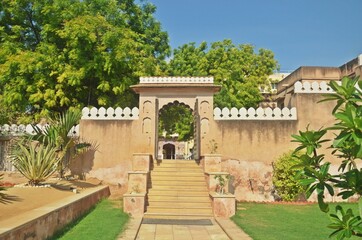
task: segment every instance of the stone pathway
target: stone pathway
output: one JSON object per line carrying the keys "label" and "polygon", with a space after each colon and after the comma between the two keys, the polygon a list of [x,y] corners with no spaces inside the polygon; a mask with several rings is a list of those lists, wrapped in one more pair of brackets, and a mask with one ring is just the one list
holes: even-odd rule
{"label": "stone pathway", "polygon": [[142,240],[231,240],[253,240],[250,237],[234,224],[231,220],[227,219],[211,219],[213,225],[207,225],[203,226],[197,225],[176,225],[154,224],[142,224],[142,218],[132,218],[128,224],[126,229],[123,233],[117,240],[129,240],[133,239]]}

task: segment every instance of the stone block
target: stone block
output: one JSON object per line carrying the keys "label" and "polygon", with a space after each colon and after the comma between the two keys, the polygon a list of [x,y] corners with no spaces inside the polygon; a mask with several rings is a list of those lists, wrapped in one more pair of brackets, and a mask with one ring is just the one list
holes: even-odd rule
{"label": "stone block", "polygon": [[204,162],[203,160],[204,168],[204,172],[220,172],[221,170],[221,155],[219,154],[205,154],[204,157]]}
{"label": "stone block", "polygon": [[213,212],[215,217],[228,218],[234,215],[235,215],[236,208],[235,195],[231,194],[219,194],[211,191],[210,195],[212,202]]}
{"label": "stone block", "polygon": [[150,154],[142,153],[135,153],[134,155],[133,153],[132,166],[132,170],[135,171],[150,171],[151,160],[151,156]]}
{"label": "stone block", "polygon": [[140,193],[147,192],[147,183],[149,172],[145,171],[131,171],[129,172],[128,173],[128,192],[130,193],[134,192],[135,193]]}
{"label": "stone block", "polygon": [[133,216],[143,216],[143,215],[145,211],[145,203],[146,193],[134,193],[130,194],[128,193],[123,195],[124,211],[127,213],[132,215]]}

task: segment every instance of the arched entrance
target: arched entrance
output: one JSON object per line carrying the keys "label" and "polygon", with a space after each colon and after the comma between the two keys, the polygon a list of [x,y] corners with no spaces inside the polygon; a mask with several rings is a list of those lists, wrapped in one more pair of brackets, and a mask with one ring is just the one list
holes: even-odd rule
{"label": "arched entrance", "polygon": [[139,151],[153,153],[154,160],[158,158],[160,149],[159,142],[159,112],[165,106],[177,103],[187,106],[193,111],[193,121],[194,131],[193,136],[194,140],[193,153],[193,159],[198,160],[205,150],[208,141],[216,137],[209,133],[213,122],[213,95],[220,90],[220,86],[214,85],[212,77],[141,77],[138,85],[132,86],[132,89],[140,96],[139,108],[140,132],[141,136],[139,142]]}
{"label": "arched entrance", "polygon": [[176,155],[175,146],[174,144],[169,143],[164,145],[163,146],[164,158],[167,159],[176,159]]}
{"label": "arched entrance", "polygon": [[[158,119],[158,144],[159,148],[158,155],[158,159],[193,159],[193,154],[195,145],[194,142],[198,142],[197,135],[195,135],[195,129],[194,112],[188,105],[175,101],[169,103],[165,105],[159,110]],[[168,154],[165,154],[165,150],[163,146],[167,144],[172,144],[175,148],[173,156],[170,158]]]}

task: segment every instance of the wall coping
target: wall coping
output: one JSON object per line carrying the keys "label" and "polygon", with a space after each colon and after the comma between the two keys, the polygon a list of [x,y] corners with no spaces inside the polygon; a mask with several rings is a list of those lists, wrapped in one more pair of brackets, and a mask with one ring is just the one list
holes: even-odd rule
{"label": "wall coping", "polygon": [[219,194],[213,191],[214,192],[209,192],[209,195],[213,198],[235,198],[235,195],[230,193]]}
{"label": "wall coping", "polygon": [[140,84],[152,84],[156,83],[163,84],[175,83],[188,84],[194,84],[207,83],[209,84],[214,82],[214,78],[212,77],[182,77],[178,76],[176,77],[140,77]]}
{"label": "wall coping", "polygon": [[216,107],[214,110],[214,120],[297,120],[297,110],[295,107],[291,108],[286,108],[281,109],[277,107],[273,109],[268,107],[269,108],[262,108],[260,107],[256,109],[252,108],[242,108],[238,109],[234,107],[230,109],[226,108],[221,109]]}
{"label": "wall coping", "polygon": [[119,107],[115,108],[115,109],[111,107],[107,108],[101,107],[99,109],[94,107],[90,108],[86,107],[82,109],[82,120],[134,120],[139,118],[139,110],[137,107],[131,108],[127,107],[123,109]]}

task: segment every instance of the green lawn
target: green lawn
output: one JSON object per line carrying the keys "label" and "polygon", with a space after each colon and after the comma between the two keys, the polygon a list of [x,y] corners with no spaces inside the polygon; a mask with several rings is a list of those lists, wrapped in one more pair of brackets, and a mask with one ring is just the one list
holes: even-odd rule
{"label": "green lawn", "polygon": [[58,233],[51,239],[72,240],[94,240],[107,239],[111,240],[116,238],[123,229],[125,225],[129,218],[127,214],[123,212],[122,207],[122,202],[119,200],[110,201],[112,200],[105,199],[96,205],[96,207],[86,215],[77,221],[71,224],[64,229],[59,233]]}
{"label": "green lawn", "polygon": [[[320,211],[317,204],[307,205],[291,205],[271,204],[249,203],[239,203],[237,213],[231,219],[255,240],[323,240],[328,239],[329,234],[333,232],[333,230],[326,227],[330,222],[328,215]],[[341,204],[344,209],[349,208],[353,209],[354,213],[358,213],[358,204],[348,203]],[[336,204],[330,204],[330,209],[334,212]],[[350,239],[359,239],[361,238],[354,237]]]}

